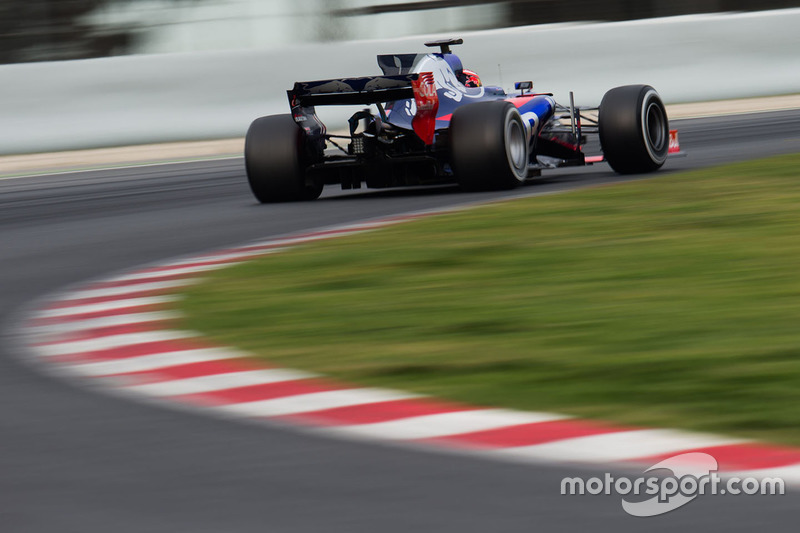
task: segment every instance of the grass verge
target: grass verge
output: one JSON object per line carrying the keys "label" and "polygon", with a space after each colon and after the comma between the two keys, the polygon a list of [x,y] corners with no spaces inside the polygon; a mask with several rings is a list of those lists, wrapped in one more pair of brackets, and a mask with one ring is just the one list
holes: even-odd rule
{"label": "grass verge", "polygon": [[687,428],[800,444],[800,171],[800,155],[795,155],[560,195],[516,200],[408,223],[374,232],[312,244],[214,273],[206,283],[190,288],[181,306],[188,316],[185,325],[278,364],[326,373],[351,382],[410,390],[481,405],[553,411],[632,424]]}

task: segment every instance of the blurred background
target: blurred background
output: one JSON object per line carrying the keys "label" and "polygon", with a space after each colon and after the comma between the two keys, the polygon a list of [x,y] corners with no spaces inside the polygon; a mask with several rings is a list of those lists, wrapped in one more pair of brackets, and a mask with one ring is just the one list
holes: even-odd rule
{"label": "blurred background", "polygon": [[[469,68],[479,73],[485,84],[511,89],[515,81],[529,80],[564,103],[573,90],[577,106],[597,106],[609,87],[637,83],[654,85],[668,104],[794,94],[800,86],[800,8],[799,0],[55,0],[0,0],[0,114],[6,127],[0,129],[0,154],[21,154],[166,142],[241,138],[254,117],[287,112],[286,89],[299,80],[378,74],[375,54],[424,51],[423,40],[459,35],[466,42],[457,50]],[[320,109],[323,122],[343,125],[354,110],[332,105]]]}
{"label": "blurred background", "polygon": [[385,38],[575,21],[616,21],[701,13],[764,10],[799,6],[799,0],[412,0],[408,1],[390,0],[3,0],[0,4],[0,64],[104,57],[118,55],[280,47],[287,44]]}

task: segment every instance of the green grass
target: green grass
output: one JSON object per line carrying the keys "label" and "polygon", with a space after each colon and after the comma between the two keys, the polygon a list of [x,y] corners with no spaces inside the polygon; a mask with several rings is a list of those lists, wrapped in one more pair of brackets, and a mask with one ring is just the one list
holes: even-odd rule
{"label": "green grass", "polygon": [[208,282],[190,289],[181,307],[189,314],[185,325],[282,365],[324,372],[352,382],[405,389],[482,405],[553,411],[640,425],[680,427],[800,444],[800,154],[560,195],[521,199],[422,220],[365,234],[312,244],[215,273]]}

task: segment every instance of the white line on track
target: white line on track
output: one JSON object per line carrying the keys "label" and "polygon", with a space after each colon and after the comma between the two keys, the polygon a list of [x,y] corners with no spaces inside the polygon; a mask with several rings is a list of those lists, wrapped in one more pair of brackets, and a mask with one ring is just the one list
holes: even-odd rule
{"label": "white line on track", "polygon": [[332,229],[328,231],[322,231],[305,236],[293,237],[282,239],[270,240],[258,242],[241,247],[242,250],[249,250],[254,248],[275,246],[290,247],[299,244],[348,236],[365,232],[374,229],[382,228],[393,224],[394,222],[381,221],[381,222],[368,223],[350,226],[340,229]]}
{"label": "white line on track", "polygon": [[218,263],[213,264],[200,265],[189,267],[177,267],[173,268],[167,267],[161,270],[137,272],[109,278],[103,281],[108,283],[143,280],[171,276],[179,276],[199,273],[221,269],[232,265],[232,263]]}
{"label": "white line on track", "polygon": [[285,251],[285,247],[260,250],[234,251],[227,253],[212,255],[205,255],[182,259],[158,265],[154,268],[164,268],[177,267],[183,265],[199,264],[217,262],[227,265],[231,265],[235,264],[237,259],[243,259]]}
{"label": "white line on track", "polygon": [[335,408],[409,399],[421,397],[414,394],[381,389],[359,388],[328,391],[290,396],[274,399],[246,402],[217,406],[213,408],[224,414],[245,417],[271,417],[305,413]]}
{"label": "white line on track", "polygon": [[154,311],[150,312],[133,313],[107,316],[94,318],[66,321],[50,324],[28,326],[28,331],[34,334],[45,335],[49,335],[78,332],[111,327],[164,321],[176,319],[183,315],[176,311]]}
{"label": "white line on track", "polygon": [[231,349],[215,348],[202,348],[187,350],[165,352],[106,361],[79,363],[72,365],[72,369],[75,373],[91,377],[111,376],[120,374],[151,371],[188,364],[199,363],[246,357],[248,354]]}
{"label": "white line on track", "polygon": [[335,431],[365,437],[398,440],[411,440],[433,438],[474,432],[495,429],[524,424],[547,422],[566,419],[566,416],[548,413],[523,412],[500,409],[476,409],[412,417],[384,422],[330,428]]}
{"label": "white line on track", "polygon": [[725,478],[738,477],[742,479],[750,477],[760,480],[767,478],[779,478],[788,483],[796,484],[800,483],[800,464],[797,464],[788,466],[754,470],[750,470],[735,472],[719,472]]}
{"label": "white line on track", "polygon": [[122,163],[103,167],[83,168],[79,168],[67,170],[59,169],[48,170],[46,169],[32,173],[21,175],[0,176],[0,181],[40,177],[69,175],[86,173],[101,172],[105,172],[117,170],[148,168],[162,166],[166,166],[195,163],[234,160],[241,159],[241,156],[226,156],[218,157],[212,156],[174,161],[150,162],[126,164]]}
{"label": "white line on track", "polygon": [[[85,304],[67,307],[61,307],[45,309],[37,312],[33,317],[38,319],[57,318],[67,317],[77,315],[103,312],[135,307],[157,305],[174,302],[182,298],[178,295],[162,295],[156,296],[123,299],[91,304]],[[68,299],[76,299],[74,298],[68,297]]]}
{"label": "white line on track", "polygon": [[197,283],[200,278],[186,278],[174,280],[148,283],[143,283],[114,287],[100,288],[77,291],[61,297],[61,301],[70,300],[76,300],[126,295],[153,291],[179,287],[186,286]]}
{"label": "white line on track", "polygon": [[281,369],[264,369],[262,370],[252,370],[159,382],[128,386],[125,390],[143,394],[163,397],[211,392],[243,387],[308,379],[318,375],[300,371]]}
{"label": "white line on track", "polygon": [[598,463],[622,461],[638,458],[685,451],[699,448],[743,443],[748,441],[711,435],[697,434],[665,429],[644,429],[609,433],[561,440],[536,445],[501,449],[491,453],[512,458],[572,462],[583,462]]}
{"label": "white line on track", "polygon": [[47,357],[76,354],[112,349],[141,344],[197,337],[196,333],[186,331],[168,330],[112,335],[77,341],[64,342],[52,344],[37,345],[33,346],[39,355]]}

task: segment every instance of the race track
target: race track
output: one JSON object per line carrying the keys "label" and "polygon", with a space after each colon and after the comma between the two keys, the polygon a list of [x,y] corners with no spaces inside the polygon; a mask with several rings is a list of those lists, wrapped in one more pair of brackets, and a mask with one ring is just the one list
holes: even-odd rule
{"label": "race track", "polygon": [[[241,159],[0,180],[0,448],[0,531],[167,532],[509,531],[560,530],[626,531],[653,530],[795,530],[800,496],[791,492],[783,497],[705,497],[660,518],[636,519],[625,515],[616,496],[569,497],[558,494],[563,476],[595,475],[572,468],[525,466],[321,438],[291,430],[241,424],[129,402],[45,376],[23,363],[13,328],[31,302],[68,285],[155,260],[268,237],[388,215],[483,200],[572,189],[621,179],[604,165],[549,173],[547,180],[512,192],[465,194],[453,188],[346,192],[330,189],[317,202],[263,206],[256,203],[247,188]],[[674,122],[689,158],[671,160],[658,176],[666,180],[675,171],[781,153],[800,152],[800,111]]]}

